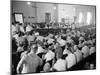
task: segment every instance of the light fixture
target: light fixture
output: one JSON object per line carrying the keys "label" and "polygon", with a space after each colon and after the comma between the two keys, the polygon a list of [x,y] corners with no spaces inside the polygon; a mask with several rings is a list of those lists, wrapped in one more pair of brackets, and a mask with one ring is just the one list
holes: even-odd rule
{"label": "light fixture", "polygon": [[54,6],[53,9],[56,10],[56,6]]}
{"label": "light fixture", "polygon": [[30,3],[32,2],[27,2],[28,5],[32,4]]}
{"label": "light fixture", "polygon": [[76,10],[76,8],[73,8],[74,13]]}

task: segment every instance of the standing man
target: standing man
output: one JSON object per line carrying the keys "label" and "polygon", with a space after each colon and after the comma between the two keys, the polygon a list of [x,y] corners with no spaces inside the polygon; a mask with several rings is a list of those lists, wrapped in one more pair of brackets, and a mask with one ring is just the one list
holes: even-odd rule
{"label": "standing man", "polygon": [[18,64],[17,69],[17,73],[33,73],[37,72],[37,69],[41,66],[43,62],[41,58],[40,58],[35,54],[37,50],[37,48],[36,44],[35,44],[31,46],[31,49],[29,53],[22,57],[19,63]]}

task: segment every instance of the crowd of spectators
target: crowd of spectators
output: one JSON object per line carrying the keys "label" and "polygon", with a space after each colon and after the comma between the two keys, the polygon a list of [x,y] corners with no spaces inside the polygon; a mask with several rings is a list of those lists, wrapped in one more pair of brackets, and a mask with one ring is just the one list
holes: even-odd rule
{"label": "crowd of spectators", "polygon": [[57,33],[49,33],[46,35],[40,35],[39,32],[35,31],[33,27],[30,25],[26,25],[16,22],[17,23],[13,23],[11,27],[12,31],[12,39],[11,37],[12,43],[12,65],[12,73],[35,73],[46,72],[65,71],[73,66],[77,63],[81,61],[83,59],[96,52],[96,36],[95,29],[90,28],[89,30],[88,28],[83,31],[84,30],[75,30],[77,29],[72,30],[66,29],[66,33],[63,33],[63,30],[60,32],[56,34]]}

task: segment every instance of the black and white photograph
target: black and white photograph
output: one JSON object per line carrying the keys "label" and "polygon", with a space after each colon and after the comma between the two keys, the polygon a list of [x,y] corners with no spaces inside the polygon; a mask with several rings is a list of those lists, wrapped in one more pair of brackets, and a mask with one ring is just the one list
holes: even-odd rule
{"label": "black and white photograph", "polygon": [[34,1],[29,1],[11,0],[11,10],[10,14],[11,20],[10,30],[11,40],[11,51],[10,49],[11,55],[11,67],[11,73],[12,75],[17,74],[35,74],[60,72],[82,71],[85,70],[96,70],[96,44],[96,5],[75,4],[65,3],[50,2]]}

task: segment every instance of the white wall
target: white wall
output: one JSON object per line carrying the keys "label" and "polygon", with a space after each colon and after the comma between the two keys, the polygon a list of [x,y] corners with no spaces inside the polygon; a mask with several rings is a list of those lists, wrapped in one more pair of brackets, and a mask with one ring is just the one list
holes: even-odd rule
{"label": "white wall", "polygon": [[[13,5],[13,12],[21,13],[25,13],[24,14],[25,17],[32,16],[36,18],[32,18],[28,19],[30,18],[25,18],[24,21],[27,22],[45,22],[45,14],[46,12],[51,13],[51,21],[54,21],[56,17],[56,21],[59,22],[61,22],[61,19],[64,18],[69,17],[69,20],[70,18],[73,23],[74,18],[73,18],[76,14],[77,18],[77,22],[79,18],[79,13],[82,12],[83,16],[83,20],[82,20],[86,25],[87,16],[87,12],[91,12],[92,16],[92,18],[91,23],[95,24],[95,8],[94,6],[90,6],[76,5],[63,4],[59,4],[57,5],[55,11],[54,8],[55,4],[51,3],[41,3],[37,2],[36,4],[36,8],[37,7],[36,9],[34,7],[31,6],[35,6],[35,3],[33,2],[32,1],[31,5],[27,5],[27,3],[25,0],[24,2],[20,1],[16,1],[16,3],[14,0]],[[37,11],[36,13],[36,10],[37,8]]]}
{"label": "white wall", "polygon": [[86,25],[87,24],[86,20],[87,22],[87,12],[90,12],[92,16],[91,22],[89,23],[94,24],[95,24],[95,15],[96,17],[95,12],[95,6],[83,6],[79,5],[78,7],[76,4],[75,8],[76,6],[76,11],[77,21],[79,18],[79,13],[82,12],[83,16],[83,21]]}
{"label": "white wall", "polygon": [[[31,2],[31,5],[28,5],[26,1],[22,2],[23,1],[16,1],[12,2],[13,6],[12,4],[13,9],[13,13],[16,13],[14,12],[19,13],[24,13],[24,15],[26,18],[24,18],[24,22],[45,22],[45,13],[51,13],[51,21],[54,21],[55,13],[54,15],[55,11],[54,13],[54,8],[53,8],[55,4],[49,3],[38,3],[37,1],[36,6],[37,8],[35,8],[34,9],[35,3],[33,2]],[[34,18],[29,18],[31,19],[28,18],[29,16],[36,17]],[[36,9],[37,9],[37,13],[36,10]],[[33,7],[32,8],[32,6],[33,6]]]}
{"label": "white wall", "polygon": [[73,16],[75,16],[74,5],[69,5],[63,4],[59,4],[58,7],[58,19],[59,17],[58,22],[61,22],[62,17],[63,18],[67,18],[68,16],[70,20],[71,18],[73,21]]}
{"label": "white wall", "polygon": [[51,21],[55,20],[54,19],[54,8],[53,10],[54,4],[48,3],[37,3],[37,18],[38,22],[45,22],[45,13],[51,13]]}
{"label": "white wall", "polygon": [[24,22],[35,22],[36,21],[35,18],[27,18],[30,16],[35,17],[35,8],[32,8],[32,4],[34,7],[34,3],[33,3],[30,5],[26,4],[28,3],[24,1],[25,2],[21,1],[14,1],[13,3],[12,1],[13,13],[23,13],[25,17],[24,20]]}

